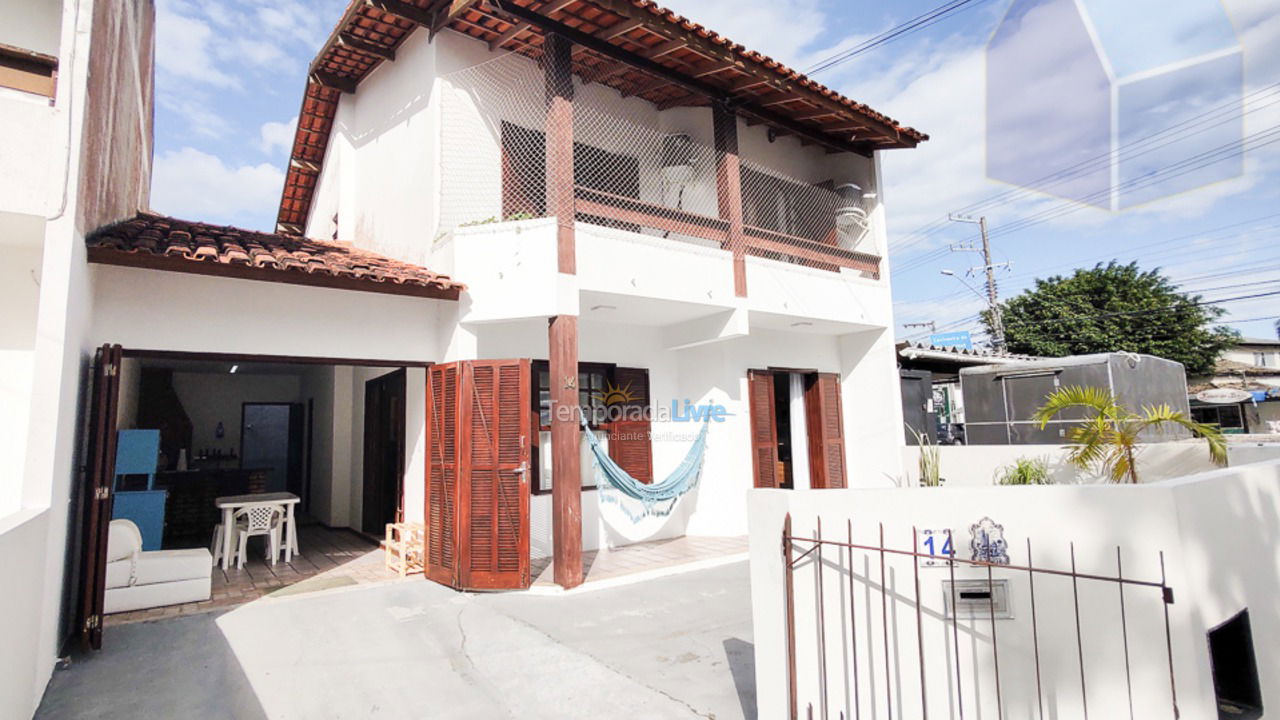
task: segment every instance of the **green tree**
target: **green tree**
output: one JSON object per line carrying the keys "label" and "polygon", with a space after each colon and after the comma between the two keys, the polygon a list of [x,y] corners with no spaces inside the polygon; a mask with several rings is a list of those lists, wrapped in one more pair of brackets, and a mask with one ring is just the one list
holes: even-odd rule
{"label": "green tree", "polygon": [[1206,440],[1211,460],[1220,466],[1227,463],[1227,442],[1218,426],[1196,422],[1165,404],[1144,407],[1141,414],[1134,413],[1121,406],[1111,391],[1094,387],[1066,386],[1052,393],[1033,417],[1043,430],[1058,413],[1071,408],[1081,408],[1092,415],[1067,432],[1069,443],[1067,460],[1080,469],[1097,471],[1104,474],[1113,482],[1139,483],[1137,466],[1140,434],[1151,427],[1163,430],[1167,426],[1181,427]]}
{"label": "green tree", "polygon": [[[1238,332],[1213,324],[1226,311],[1205,303],[1199,295],[1186,295],[1157,270],[1141,271],[1135,263],[1121,264],[1114,262],[1088,269],[1078,269],[1069,277],[1056,276],[1037,280],[1035,287],[1000,304],[1007,351],[1049,357],[1119,351],[1143,353],[1181,362],[1190,374],[1209,374],[1222,351],[1238,340]],[[989,332],[993,331],[991,313],[983,312],[983,320]]]}

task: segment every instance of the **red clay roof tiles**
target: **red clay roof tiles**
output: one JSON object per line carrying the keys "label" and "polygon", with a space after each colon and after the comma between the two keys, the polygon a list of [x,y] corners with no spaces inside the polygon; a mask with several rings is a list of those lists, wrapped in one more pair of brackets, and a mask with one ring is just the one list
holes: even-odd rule
{"label": "red clay roof tiles", "polygon": [[342,243],[259,232],[177,219],[143,212],[135,218],[98,229],[86,238],[90,261],[94,262],[273,281],[456,300],[464,285],[422,267],[400,261]]}

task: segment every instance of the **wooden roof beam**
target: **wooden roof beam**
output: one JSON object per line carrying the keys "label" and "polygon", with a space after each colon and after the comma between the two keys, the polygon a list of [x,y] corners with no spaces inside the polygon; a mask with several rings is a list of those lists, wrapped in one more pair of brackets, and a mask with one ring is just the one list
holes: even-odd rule
{"label": "wooden roof beam", "polygon": [[642,18],[629,18],[596,33],[595,36],[600,39],[608,41],[626,34],[637,28],[644,26],[647,22]]}
{"label": "wooden roof beam", "polygon": [[394,50],[383,46],[377,45],[359,37],[346,32],[343,32],[338,35],[340,45],[346,46],[366,54],[385,60],[394,62],[396,55]]}
{"label": "wooden roof beam", "polygon": [[[432,12],[418,7],[402,0],[365,0],[365,4],[383,12],[413,23],[427,27],[431,27],[434,19]],[[474,0],[462,2],[464,6],[458,12],[473,4]],[[454,17],[452,9],[450,17]],[[456,1],[452,5],[460,4]]]}
{"label": "wooden roof beam", "polygon": [[352,94],[356,93],[358,82],[353,78],[340,76],[323,70],[313,70],[310,75],[311,79],[318,84],[327,87],[339,90],[345,93]]}
{"label": "wooden roof beam", "polygon": [[656,59],[675,51],[688,47],[689,43],[686,39],[677,38],[657,45],[641,53],[642,56],[651,59]]}

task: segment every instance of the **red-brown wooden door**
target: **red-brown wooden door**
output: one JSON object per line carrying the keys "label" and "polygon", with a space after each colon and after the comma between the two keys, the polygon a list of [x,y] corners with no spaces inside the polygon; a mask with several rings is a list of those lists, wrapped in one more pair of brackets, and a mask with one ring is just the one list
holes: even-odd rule
{"label": "red-brown wooden door", "polygon": [[427,407],[429,439],[425,517],[427,526],[425,571],[428,578],[460,589],[517,589],[529,586],[529,469],[532,431],[530,362],[526,360],[468,361],[433,366],[429,372]]}
{"label": "red-brown wooden door", "polygon": [[652,465],[652,434],[651,421],[647,413],[650,403],[649,381],[647,369],[618,367],[613,370],[615,386],[629,394],[630,400],[616,406],[616,410],[621,413],[621,418],[609,424],[609,455],[627,474],[642,483],[651,485],[654,480]]}
{"label": "red-brown wooden door", "polygon": [[425,576],[442,584],[453,586],[457,584],[457,503],[459,468],[459,388],[462,370],[462,362],[430,366],[428,373],[426,412],[428,443],[424,516],[426,525],[424,563]]}
{"label": "red-brown wooden door", "polygon": [[87,459],[81,497],[83,540],[80,564],[81,569],[78,626],[83,644],[95,650],[101,648],[108,530],[112,514],[117,434],[116,422],[119,394],[119,375],[123,349],[118,345],[104,345],[96,352],[91,393]]}
{"label": "red-brown wooden door", "polygon": [[773,373],[766,370],[748,370],[748,394],[750,414],[751,441],[754,487],[759,488],[779,488],[777,472],[778,454],[778,446]]}
{"label": "red-brown wooden door", "polygon": [[829,373],[816,373],[806,376],[805,400],[806,424],[809,445],[810,487],[831,489],[846,488],[847,482],[839,374]]}
{"label": "red-brown wooden door", "polygon": [[527,409],[531,403],[531,373],[529,360],[499,360],[495,361],[471,361],[463,364],[463,402],[460,423],[464,436],[460,447],[465,453],[463,478],[470,479],[460,485],[459,505],[460,551],[460,587],[467,589],[519,589],[529,586],[529,533],[531,416]]}

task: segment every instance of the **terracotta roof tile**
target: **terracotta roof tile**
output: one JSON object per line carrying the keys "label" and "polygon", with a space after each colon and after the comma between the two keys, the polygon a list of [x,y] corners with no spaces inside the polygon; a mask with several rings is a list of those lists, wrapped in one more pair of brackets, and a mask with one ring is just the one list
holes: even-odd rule
{"label": "terracotta roof tile", "polygon": [[87,237],[90,260],[96,262],[304,284],[315,284],[352,289],[454,299],[466,286],[427,269],[341,243],[267,233],[181,220],[143,212],[133,219],[100,228]]}
{"label": "terracotta roof tile", "polygon": [[[766,100],[772,115],[784,116],[817,136],[851,142],[855,131],[869,148],[912,147],[928,139],[928,135],[829,88],[778,61],[735,42],[650,0],[578,0],[568,3],[539,0],[505,0],[591,35],[629,22],[628,17],[642,18],[644,23],[606,41],[640,54],[661,44],[674,33],[687,33],[709,48],[686,47],[657,56],[656,63],[715,87],[719,94],[730,96],[749,112],[752,103]],[[341,94],[354,91],[361,81],[395,52],[419,24],[401,15],[430,17],[449,4],[446,0],[402,0],[400,15],[371,2],[352,0],[314,61],[306,83],[277,218],[277,229],[300,235],[307,220]],[[473,4],[447,25],[450,29],[494,45],[494,49],[511,50],[539,57],[540,32],[501,12],[501,5]],[[606,73],[604,84],[656,103],[670,100],[666,84],[648,85],[651,77],[642,72]],[[592,74],[579,57],[577,72]],[[785,93],[783,100],[760,94]],[[508,28],[519,30],[509,36]]]}

